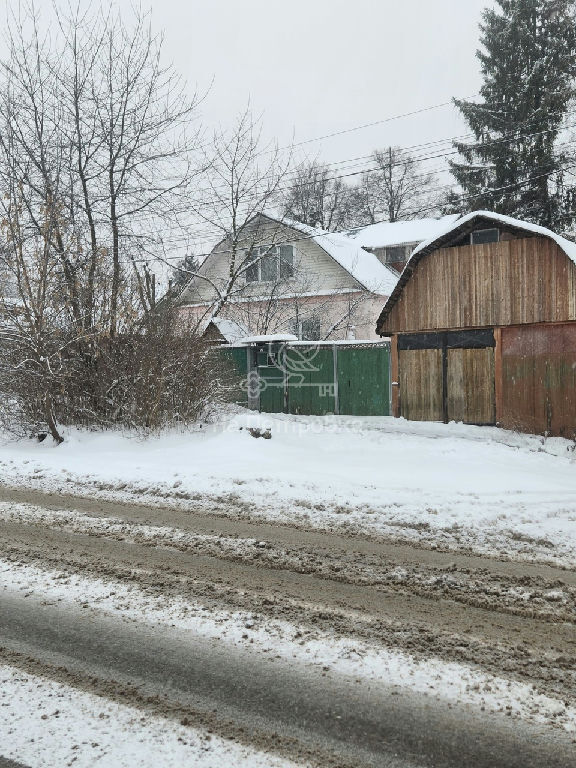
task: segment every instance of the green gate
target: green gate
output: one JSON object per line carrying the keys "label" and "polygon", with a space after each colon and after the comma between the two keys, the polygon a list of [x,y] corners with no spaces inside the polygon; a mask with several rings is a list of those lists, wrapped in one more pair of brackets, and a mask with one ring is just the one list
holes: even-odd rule
{"label": "green gate", "polygon": [[228,348],[237,370],[243,377],[243,394],[236,401],[260,412],[311,415],[338,414],[356,416],[390,416],[390,347],[388,343],[359,344],[325,343],[310,345],[295,343],[265,342],[246,347]]}
{"label": "green gate", "polygon": [[[390,415],[390,401],[391,397],[390,386],[390,351],[388,347],[372,347],[365,346],[356,348],[336,348],[337,360],[337,370],[339,401],[339,412],[343,414],[363,416],[382,415]],[[385,412],[382,411],[385,403]]]}
{"label": "green gate", "polygon": [[226,369],[224,372],[230,392],[230,402],[233,402],[244,407],[250,407],[248,396],[248,388],[246,383],[248,378],[249,364],[249,356],[253,350],[246,347],[239,347],[221,346],[217,348],[218,353],[224,356]]}
{"label": "green gate", "polygon": [[283,366],[284,345],[274,344],[267,344],[258,348],[256,352],[256,359],[258,378],[257,390],[259,390],[259,411],[267,413],[280,413],[285,412],[285,376]]}
{"label": "green gate", "polygon": [[337,393],[334,381],[334,356],[332,348],[318,347],[309,348],[298,346],[287,346],[285,354],[287,377],[287,397],[286,412],[294,414],[311,415],[323,415],[337,412]]}

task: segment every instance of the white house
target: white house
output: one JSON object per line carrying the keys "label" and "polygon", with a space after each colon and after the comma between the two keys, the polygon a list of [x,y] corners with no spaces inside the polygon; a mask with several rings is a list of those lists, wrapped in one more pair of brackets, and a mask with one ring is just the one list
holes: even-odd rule
{"label": "white house", "polygon": [[329,233],[289,220],[259,214],[250,221],[235,240],[229,237],[217,244],[200,267],[198,276],[194,277],[182,292],[177,302],[181,319],[204,330],[216,318],[225,318],[253,334],[293,333],[303,340],[377,339],[374,325],[383,301],[396,287],[400,272],[414,247],[432,236],[446,224],[445,220],[432,219],[375,225],[347,232]]}

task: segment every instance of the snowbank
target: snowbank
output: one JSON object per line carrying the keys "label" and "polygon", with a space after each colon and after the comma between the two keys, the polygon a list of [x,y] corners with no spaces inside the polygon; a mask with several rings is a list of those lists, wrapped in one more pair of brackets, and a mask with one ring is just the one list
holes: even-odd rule
{"label": "snowbank", "polygon": [[[405,422],[388,418],[294,417],[247,413],[185,433],[173,433],[143,442],[119,434],[70,432],[64,445],[56,448],[49,443],[17,442],[0,444],[0,479],[4,484],[29,486],[46,490],[139,500],[152,504],[205,505],[227,514],[271,518],[313,527],[370,533],[447,548],[471,548],[477,551],[533,559],[574,567],[576,563],[576,470],[574,444],[560,439],[549,440],[487,428]],[[250,434],[249,429],[272,430],[272,440],[256,440]]]}

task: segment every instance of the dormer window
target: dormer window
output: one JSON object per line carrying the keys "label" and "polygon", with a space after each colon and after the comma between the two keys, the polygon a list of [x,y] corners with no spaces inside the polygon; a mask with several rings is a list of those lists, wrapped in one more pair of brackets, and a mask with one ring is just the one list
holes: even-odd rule
{"label": "dormer window", "polygon": [[408,244],[389,246],[382,249],[376,249],[376,253],[382,264],[389,265],[397,265],[407,263],[410,257],[412,252],[418,243],[412,243]]}
{"label": "dormer window", "polygon": [[487,229],[474,230],[470,235],[470,245],[478,245],[494,243],[498,243],[500,240],[500,230],[496,228],[491,228]]}

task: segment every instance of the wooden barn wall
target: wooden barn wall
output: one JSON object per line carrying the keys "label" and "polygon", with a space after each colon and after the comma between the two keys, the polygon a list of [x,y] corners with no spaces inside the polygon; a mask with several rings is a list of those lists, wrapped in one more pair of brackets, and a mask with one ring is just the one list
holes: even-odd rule
{"label": "wooden barn wall", "polygon": [[547,326],[529,326],[517,328],[504,328],[501,332],[501,363],[502,373],[501,400],[498,419],[502,427],[526,432],[574,438],[576,431],[576,324]]}
{"label": "wooden barn wall", "polygon": [[420,421],[444,421],[443,386],[443,352],[440,348],[427,350],[403,350],[399,352],[399,377],[400,411],[401,416],[409,420]]}
{"label": "wooden barn wall", "polygon": [[440,249],[423,258],[404,288],[403,292],[380,331],[384,334],[391,333],[472,327],[501,326],[545,322],[560,322],[576,319],[576,267],[554,242],[545,238],[525,238],[491,244]]}
{"label": "wooden barn wall", "polygon": [[447,351],[447,420],[482,425],[491,425],[496,423],[495,383],[495,361],[494,348],[484,349],[451,349]]}
{"label": "wooden barn wall", "polygon": [[398,354],[399,370],[398,404],[394,413],[409,420],[446,422],[454,421],[480,425],[496,424],[495,401],[495,357],[493,348],[477,349],[444,349],[399,350]]}

